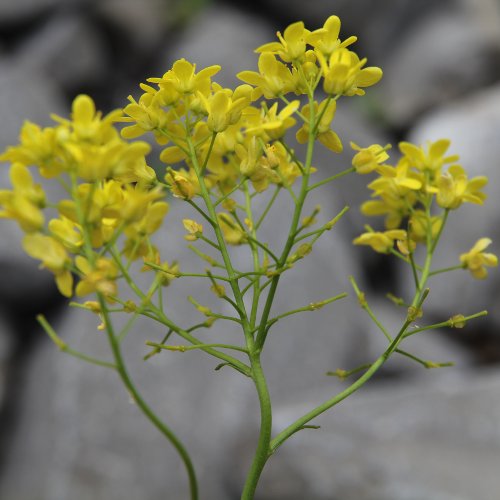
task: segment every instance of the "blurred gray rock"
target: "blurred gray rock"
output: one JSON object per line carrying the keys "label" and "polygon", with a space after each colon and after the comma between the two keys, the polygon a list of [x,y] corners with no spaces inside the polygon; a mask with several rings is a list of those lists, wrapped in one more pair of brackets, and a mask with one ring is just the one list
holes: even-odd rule
{"label": "blurred gray rock", "polygon": [[235,75],[240,71],[257,68],[258,55],[254,53],[255,48],[269,40],[274,36],[273,30],[265,19],[244,13],[234,8],[224,5],[213,5],[206,8],[193,18],[182,34],[167,47],[168,52],[158,60],[159,72],[167,70],[166,61],[170,61],[169,65],[178,58],[184,58],[198,65],[199,69],[216,64],[222,66],[222,70],[213,79],[225,86],[243,84]]}
{"label": "blurred gray rock", "polygon": [[[468,251],[480,237],[490,237],[494,242],[488,250],[498,255],[500,251],[500,201],[498,197],[500,182],[500,172],[499,168],[500,148],[497,133],[500,128],[500,84],[490,88],[432,113],[420,121],[410,133],[409,140],[421,144],[428,140],[434,141],[440,138],[449,138],[452,142],[449,152],[460,154],[460,162],[471,177],[485,175],[489,177],[489,182],[484,191],[490,196],[483,206],[463,204],[456,213],[451,212],[448,223],[435,259],[435,268],[442,268],[459,263],[459,255]],[[500,274],[498,269],[492,269],[486,281],[477,281],[466,271],[459,270],[449,274],[440,276],[430,282],[431,290],[427,307],[432,313],[445,318],[456,313],[469,314],[485,309],[489,310],[488,320],[494,322],[496,334],[500,323],[500,311],[498,307],[498,300],[500,296]],[[479,328],[470,324],[469,329]],[[460,289],[460,294],[452,292]]]}
{"label": "blurred gray rock", "polygon": [[387,117],[392,124],[401,127],[411,125],[416,116],[432,107],[462,96],[466,93],[492,83],[500,78],[500,15],[500,6],[497,2],[489,0],[464,1],[456,8],[439,12],[423,20],[398,41],[388,61],[383,65],[384,77],[381,86],[381,104]]}
{"label": "blurred gray rock", "polygon": [[108,68],[107,53],[101,34],[97,31],[96,26],[86,21],[84,17],[62,13],[51,17],[49,21],[31,35],[26,37],[16,48],[16,53],[12,55],[17,63],[38,74],[42,74],[56,85],[63,89],[72,91],[76,88],[102,81],[107,75]]}
{"label": "blurred gray rock", "polygon": [[196,9],[194,2],[183,2],[179,0],[143,0],[139,3],[135,0],[99,0],[93,7],[98,16],[120,30],[126,38],[126,42],[131,44],[136,49],[145,53],[148,58],[152,55],[146,51],[157,50],[160,43],[170,29],[177,28],[180,21],[191,13],[189,8]]}
{"label": "blurred gray rock", "polygon": [[3,25],[4,24],[21,21],[27,18],[33,18],[37,16],[53,9],[63,1],[59,0],[18,0],[14,1],[8,0],[0,0],[0,19]]}
{"label": "blurred gray rock", "polygon": [[0,413],[1,413],[4,405],[7,387],[6,385],[7,381],[7,377],[8,365],[12,351],[13,345],[11,329],[6,320],[4,315],[0,313]]}

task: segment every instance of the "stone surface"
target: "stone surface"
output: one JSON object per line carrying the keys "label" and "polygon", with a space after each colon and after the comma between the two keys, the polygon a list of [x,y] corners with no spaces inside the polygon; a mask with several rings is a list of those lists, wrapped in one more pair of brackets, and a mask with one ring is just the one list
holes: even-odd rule
{"label": "stone surface", "polygon": [[0,1],[0,16],[1,24],[7,25],[11,23],[22,21],[28,19],[32,19],[41,14],[49,12],[62,2],[59,0],[17,0],[15,1],[5,0]]}
{"label": "stone surface", "polygon": [[107,76],[109,70],[108,53],[103,37],[98,28],[83,16],[63,12],[53,16],[37,30],[17,45],[15,53],[11,55],[18,64],[37,74],[42,74],[60,89],[72,92],[76,89],[102,82]]}
{"label": "stone surface", "polygon": [[397,43],[387,63],[383,65],[384,77],[380,87],[382,106],[387,117],[393,124],[399,127],[411,126],[416,116],[429,109],[486,85],[500,78],[499,66],[500,56],[500,8],[497,3],[486,0],[472,2],[473,6],[466,2],[459,8],[439,12],[423,21]]}
{"label": "stone surface", "polygon": [[[94,4],[93,9],[99,18],[109,23],[122,34],[124,45],[130,45],[136,50],[144,53],[146,57],[150,57],[147,51],[157,50],[160,43],[170,29],[177,28],[179,21],[183,21],[185,16],[190,15],[190,2],[183,2],[179,0],[149,0],[138,2],[134,0],[102,0]],[[191,8],[195,10],[194,1]]]}
{"label": "stone surface", "polygon": [[222,66],[221,72],[213,79],[225,86],[243,84],[234,76],[240,71],[257,67],[258,56],[254,52],[255,48],[274,36],[273,30],[265,19],[243,13],[233,8],[223,5],[208,6],[208,7],[193,18],[189,24],[179,37],[166,47],[166,54],[158,59],[158,70],[162,72],[166,71],[173,61],[179,58],[184,58],[197,64],[199,68],[217,64]]}

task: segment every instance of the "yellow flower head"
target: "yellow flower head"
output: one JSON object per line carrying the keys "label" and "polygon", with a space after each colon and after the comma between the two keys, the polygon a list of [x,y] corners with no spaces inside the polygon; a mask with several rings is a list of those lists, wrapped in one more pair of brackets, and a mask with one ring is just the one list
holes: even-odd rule
{"label": "yellow flower head", "polygon": [[382,77],[382,70],[377,67],[371,67],[363,68],[367,62],[366,58],[360,60],[357,54],[345,48],[340,48],[332,53],[327,60],[320,50],[315,51],[323,73],[323,87],[325,92],[330,95],[344,95],[348,96],[359,95],[364,95],[365,91],[361,88],[375,85]]}
{"label": "yellow flower head", "polygon": [[41,267],[50,270],[55,276],[56,284],[62,295],[68,297],[72,296],[73,278],[68,268],[71,261],[63,245],[58,241],[52,237],[44,235],[40,233],[34,233],[25,235],[23,242],[23,247],[27,254],[34,258],[42,261]]}
{"label": "yellow flower head", "polygon": [[247,238],[245,233],[241,227],[237,223],[229,214],[223,213],[219,213],[217,216],[218,221],[224,235],[224,237],[228,244],[233,245],[239,245],[246,242]]}
{"label": "yellow flower head", "polygon": [[189,241],[194,241],[199,237],[197,236],[203,233],[203,226],[195,221],[190,219],[183,219],[183,224],[185,228],[188,232],[189,234],[185,236],[185,239]]}
{"label": "yellow flower head", "polygon": [[410,166],[423,171],[428,170],[432,172],[439,171],[444,164],[456,162],[459,158],[458,155],[446,156],[445,155],[450,145],[450,140],[446,139],[441,139],[428,145],[427,150],[414,144],[407,142],[399,142],[399,149],[404,154],[403,158],[407,161]]}
{"label": "yellow flower head", "polygon": [[484,250],[493,242],[488,238],[480,238],[468,252],[461,255],[460,260],[464,268],[469,270],[474,278],[479,279],[485,279],[488,273],[486,267],[496,267],[498,264],[498,260],[497,256],[491,253],[485,253]]}
{"label": "yellow flower head", "polygon": [[100,293],[107,297],[113,296],[117,294],[117,285],[115,281],[118,275],[118,270],[114,262],[109,259],[102,257],[98,259],[93,266],[86,258],[78,255],[75,259],[75,263],[78,269],[82,274],[81,279],[76,288],[76,295],[80,297],[96,292]]}
{"label": "yellow flower head", "polygon": [[164,178],[169,186],[172,193],[175,197],[190,200],[198,193],[199,187],[193,176],[184,170],[178,171],[170,170]]}
{"label": "yellow flower head", "polygon": [[411,239],[418,242],[422,242],[426,240],[428,228],[430,227],[432,238],[435,238],[440,231],[443,221],[441,217],[437,215],[429,217],[423,210],[414,210],[411,215],[408,222],[408,226]]}
{"label": "yellow flower head", "polygon": [[285,135],[287,130],[295,125],[296,121],[292,116],[299,107],[300,101],[296,100],[287,104],[278,114],[278,103],[274,103],[268,110],[259,111],[254,108],[250,108],[247,115],[247,119],[252,115],[257,124],[247,128],[246,133],[250,135],[263,135],[267,138],[274,140],[280,139]]}
{"label": "yellow flower head", "polygon": [[203,93],[208,93],[210,89],[211,77],[220,71],[221,67],[218,65],[209,66],[196,73],[196,64],[191,63],[184,59],[180,59],[173,64],[172,69],[168,71],[160,78],[149,78],[148,82],[156,83],[160,85],[172,85],[178,93],[183,95],[196,94],[199,90]]}
{"label": "yellow flower head", "polygon": [[[329,99],[324,99],[319,105],[315,100],[314,107],[315,116],[320,117],[320,118],[316,131],[316,138],[326,147],[336,153],[342,152],[343,146],[339,137],[330,127],[336,112],[336,101]],[[309,137],[310,129],[309,125],[306,121],[296,133],[296,139],[301,144],[307,143]],[[306,118],[310,118],[311,112],[309,104],[305,104],[301,111]]]}
{"label": "yellow flower head", "polygon": [[170,117],[169,114],[162,109],[160,99],[156,99],[156,92],[151,86],[143,85],[148,91],[141,96],[138,102],[131,96],[127,97],[130,102],[123,110],[126,116],[119,121],[134,124],[121,129],[121,136],[128,139],[136,138],[149,131],[156,131],[165,128]]}
{"label": "yellow flower head", "polygon": [[64,216],[58,219],[53,219],[49,221],[48,228],[53,237],[63,244],[65,248],[71,252],[75,253],[80,249],[83,244],[83,239],[81,227],[77,224]]}
{"label": "yellow flower head", "polygon": [[115,132],[111,125],[120,119],[123,115],[122,111],[118,109],[111,112],[104,117],[96,110],[94,102],[88,95],[80,94],[73,100],[72,107],[71,121],[55,116],[52,117],[64,125],[70,126],[72,130],[74,140],[79,141],[101,143],[105,139],[107,135]]}
{"label": "yellow flower head", "polygon": [[352,164],[358,174],[367,174],[372,172],[376,169],[389,158],[387,151],[391,146],[387,145],[383,147],[377,144],[371,145],[365,148],[362,148],[353,142],[350,143],[352,149],[358,151],[353,158]]}
{"label": "yellow flower head", "polygon": [[41,209],[45,206],[45,195],[40,185],[34,183],[34,181],[27,167],[19,163],[14,163],[10,169],[10,177],[13,187],[13,191],[5,190],[0,190],[0,206],[3,206],[4,210],[0,212],[0,217],[16,220],[16,221],[24,232],[35,232],[41,229],[44,224],[44,217]]}
{"label": "yellow flower head", "polygon": [[258,66],[259,72],[251,71],[243,71],[237,74],[237,77],[244,82],[256,87],[258,92],[268,99],[275,98],[295,90],[296,84],[295,78],[288,67],[284,64],[278,61],[272,53],[268,52],[264,52],[259,55]]}
{"label": "yellow flower head", "polygon": [[219,89],[208,98],[204,96],[201,92],[198,92],[198,96],[203,103],[206,111],[208,113],[207,124],[209,130],[213,132],[221,132],[225,130],[230,126],[238,122],[241,116],[243,109],[250,104],[250,95],[235,96],[230,89]]}
{"label": "yellow flower head", "polygon": [[428,192],[437,192],[436,199],[439,206],[450,209],[456,209],[464,202],[468,202],[481,205],[486,198],[486,194],[479,190],[486,185],[488,181],[487,177],[481,176],[475,177],[469,181],[464,169],[458,165],[453,165],[443,174],[437,179],[435,187],[428,187]]}
{"label": "yellow flower head", "polygon": [[301,61],[306,51],[306,40],[311,31],[305,29],[303,22],[299,21],[288,26],[284,31],[283,35],[279,32],[277,32],[277,36],[280,42],[273,42],[265,44],[256,49],[256,53],[269,53],[276,54],[285,62]]}
{"label": "yellow flower head", "polygon": [[306,37],[307,42],[317,50],[327,57],[328,57],[337,49],[346,47],[354,43],[358,38],[354,36],[351,36],[341,43],[339,37],[341,22],[337,16],[331,15],[325,22],[323,27],[312,32]]}
{"label": "yellow flower head", "polygon": [[396,229],[383,232],[370,232],[364,233],[352,241],[356,245],[367,245],[372,247],[372,249],[379,253],[388,253],[393,249],[395,240],[400,240],[407,241],[407,233],[403,230]]}
{"label": "yellow flower head", "polygon": [[34,165],[38,167],[42,176],[48,178],[55,177],[63,171],[64,165],[56,158],[59,153],[58,136],[58,129],[51,127],[43,128],[33,123],[26,121],[22,127],[20,135],[20,144],[16,146],[10,146],[6,150],[0,157],[0,161],[18,162],[28,166]]}

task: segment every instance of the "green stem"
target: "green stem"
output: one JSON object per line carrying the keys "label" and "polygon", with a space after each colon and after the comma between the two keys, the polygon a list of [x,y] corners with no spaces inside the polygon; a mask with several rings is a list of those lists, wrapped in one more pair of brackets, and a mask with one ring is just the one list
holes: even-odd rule
{"label": "green stem", "polygon": [[370,367],[365,373],[352,384],[343,391],[312,410],[294,422],[275,437],[270,444],[270,453],[274,453],[284,442],[300,428],[315,418],[340,402],[349,396],[363,386],[380,368],[386,361],[398,346],[403,337],[411,321],[407,319],[398,333],[384,352]]}
{"label": "green stem", "polygon": [[265,377],[260,362],[260,354],[251,356],[252,376],[254,382],[257,390],[260,406],[261,421],[259,438],[257,447],[251,467],[247,476],[243,491],[241,496],[241,500],[253,500],[257,485],[264,467],[270,455],[269,452],[271,439],[272,423],[272,413],[271,402]]}
{"label": "green stem", "polygon": [[277,185],[275,190],[270,200],[254,227],[256,232],[259,229],[261,225],[268,213],[275,201],[281,189],[281,185]]}
{"label": "green stem", "polygon": [[113,369],[117,369],[117,366],[113,363],[97,359],[80,352],[71,348],[60,338],[52,327],[43,315],[38,315],[36,318],[39,323],[47,334],[60,350],[72,356],[89,363],[99,366]]}
{"label": "green stem", "polygon": [[[149,305],[154,314],[148,314],[144,311],[142,314],[162,324],[168,328],[173,330],[184,339],[195,345],[199,345],[203,343],[187,331],[181,328],[171,320],[158,308],[151,302]],[[204,351],[226,362],[239,371],[247,376],[250,376],[250,368],[245,364],[233,357],[211,348],[203,348]],[[142,300],[146,299],[146,296],[135,283],[130,276],[128,272],[124,267],[121,261],[115,252],[111,252],[113,257],[123,275],[124,278],[133,292]]]}
{"label": "green stem", "polygon": [[248,349],[228,344],[215,343],[207,344],[192,345],[188,346],[182,345],[168,345],[157,343],[150,341],[146,341],[146,345],[160,349],[164,350],[184,352],[208,347],[214,347],[227,349],[234,350],[248,354]]}
{"label": "green stem", "polygon": [[314,184],[310,186],[309,185],[308,191],[311,191],[323,185],[333,181],[346,175],[355,171],[355,167],[351,167],[337,174],[327,178]]}
{"label": "green stem", "polygon": [[132,381],[126,369],[118,341],[114,333],[114,331],[107,309],[106,301],[102,295],[98,293],[98,297],[110,345],[112,350],[116,365],[116,369],[123,383],[137,405],[156,428],[167,438],[177,451],[186,469],[188,476],[191,500],[198,500],[198,486],[193,464],[187,451],[178,438],[165,423],[163,423],[142,398]]}
{"label": "green stem", "polygon": [[[309,93],[310,115],[310,122],[308,142],[305,164],[304,165],[305,171],[302,180],[300,192],[296,202],[288,238],[286,242],[282,253],[277,268],[281,268],[285,263],[295,242],[295,238],[303,207],[307,194],[315,141],[315,136],[313,132],[315,121],[315,115],[313,103],[313,94]],[[256,339],[256,345],[257,349],[262,349],[268,332],[267,325],[273,302],[280,278],[280,274],[277,274],[271,281],[270,287],[264,307],[260,323],[260,327]]]}
{"label": "green stem", "polygon": [[[404,338],[411,336],[420,332],[442,328],[449,327],[453,327],[455,321],[449,318],[448,320],[423,327],[417,328],[405,333]],[[489,313],[485,310],[484,310],[477,313],[461,318],[460,322],[466,322],[470,320],[485,316]]]}

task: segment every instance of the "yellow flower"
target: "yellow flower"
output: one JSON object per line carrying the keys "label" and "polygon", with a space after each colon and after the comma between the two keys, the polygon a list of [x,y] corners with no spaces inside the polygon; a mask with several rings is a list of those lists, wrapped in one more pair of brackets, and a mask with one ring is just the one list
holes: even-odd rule
{"label": "yellow flower", "polygon": [[359,95],[364,95],[364,90],[360,87],[367,87],[375,84],[382,78],[382,70],[377,67],[371,67],[363,68],[367,61],[366,57],[360,61],[358,55],[346,48],[340,48],[332,53],[327,60],[320,50],[315,51],[322,70],[324,79],[323,84],[324,91],[330,95],[344,95],[348,96]]}
{"label": "yellow flower", "polygon": [[[343,148],[342,142],[338,136],[330,127],[336,112],[336,101],[327,99],[318,104],[315,100],[314,104],[315,116],[320,118],[319,122],[316,128],[316,137],[323,145],[332,151],[338,153],[342,152]],[[309,125],[306,121],[296,133],[296,139],[300,144],[304,144],[308,141],[310,129]],[[307,103],[302,109],[302,113],[306,118],[310,118],[310,107]]]}
{"label": "yellow flower", "polygon": [[237,123],[241,116],[242,110],[250,104],[250,96],[244,96],[233,98],[233,92],[229,89],[220,89],[207,99],[200,91],[197,96],[201,99],[208,114],[207,123],[208,129],[213,132],[221,132],[225,130],[231,125]]}
{"label": "yellow flower", "polygon": [[73,278],[68,268],[71,261],[63,245],[54,238],[38,233],[34,233],[25,235],[23,242],[23,247],[27,254],[34,258],[42,261],[41,267],[50,270],[55,276],[56,284],[61,294],[67,297],[72,296]]}
{"label": "yellow flower", "polygon": [[287,104],[278,114],[278,103],[274,103],[267,111],[260,112],[254,108],[250,108],[246,118],[248,118],[251,113],[257,122],[256,126],[251,126],[246,129],[246,133],[252,135],[258,135],[264,133],[269,139],[276,140],[282,138],[286,133],[287,130],[295,125],[296,121],[292,116],[299,107],[300,101],[296,100]]}
{"label": "yellow flower", "polygon": [[113,133],[112,123],[117,121],[124,115],[120,109],[115,110],[102,117],[101,113],[96,111],[94,101],[88,95],[80,94],[73,100],[72,107],[71,121],[53,115],[53,118],[65,125],[70,125],[74,135],[74,139],[79,141],[100,143],[112,130]]}
{"label": "yellow flower", "polygon": [[0,205],[4,207],[4,211],[0,211],[0,218],[7,218],[16,220],[20,227],[26,232],[35,232],[41,229],[44,223],[44,217],[41,209],[45,204],[45,195],[40,185],[34,183],[33,179],[27,167],[19,163],[14,163],[11,167],[9,172],[13,190],[0,190]]}
{"label": "yellow flower", "polygon": [[362,148],[353,142],[350,143],[352,149],[358,151],[353,158],[352,164],[358,174],[367,174],[372,172],[375,170],[384,162],[389,158],[387,151],[391,146],[387,145],[383,147],[377,144],[371,145],[365,148]]}
{"label": "yellow flower", "polygon": [[219,213],[217,216],[218,221],[225,238],[228,244],[235,245],[239,245],[246,242],[247,238],[245,233],[243,230],[229,214],[223,213]]}
{"label": "yellow flower", "polygon": [[69,250],[75,254],[83,244],[83,238],[80,226],[62,215],[60,219],[53,219],[49,221],[48,228],[51,234]]}
{"label": "yellow flower", "polygon": [[491,253],[485,253],[483,252],[492,242],[490,238],[480,238],[468,252],[461,255],[460,260],[464,268],[469,270],[474,278],[479,279],[485,279],[488,273],[487,272],[486,267],[496,267],[498,264],[498,260],[497,256]]}
{"label": "yellow flower", "polygon": [[26,120],[21,129],[20,136],[20,144],[17,146],[10,146],[0,157],[0,161],[5,161],[18,162],[28,166],[33,165],[38,167],[42,176],[48,178],[55,177],[63,171],[64,165],[57,157],[59,150],[57,135],[58,129],[49,127],[43,129],[39,126]]}
{"label": "yellow flower", "polygon": [[265,44],[256,49],[256,53],[268,53],[276,54],[285,62],[301,61],[306,51],[306,39],[310,32],[309,30],[305,29],[303,22],[299,21],[288,26],[284,31],[283,35],[279,32],[277,32],[277,36],[280,42],[273,42]]}
{"label": "yellow flower", "polygon": [[328,58],[336,49],[347,47],[356,41],[358,37],[352,36],[341,42],[339,38],[341,23],[340,19],[336,16],[332,14],[325,22],[323,27],[312,32],[306,37],[306,41],[312,46],[323,54]]}
{"label": "yellow flower", "polygon": [[399,196],[391,194],[382,194],[380,200],[371,200],[364,202],[361,206],[361,211],[364,215],[371,216],[385,215],[385,227],[388,229],[394,229],[399,227],[404,217],[408,216],[410,212],[410,208],[416,201],[416,196],[412,191],[403,196]]}
{"label": "yellow flower", "polygon": [[165,177],[165,179],[174,197],[190,200],[197,194],[199,189],[198,182],[192,177],[195,177],[184,170],[178,171],[170,170]]}
{"label": "yellow flower", "polygon": [[399,161],[395,167],[388,165],[379,165],[377,169],[380,177],[371,182],[368,187],[374,191],[374,196],[379,196],[384,195],[404,197],[410,191],[419,191],[422,187],[422,182],[419,177],[418,173],[410,171],[407,163],[403,161]]}
{"label": "yellow flower", "polygon": [[140,241],[155,232],[160,228],[169,209],[168,203],[163,201],[155,201],[155,202],[147,204],[141,211],[142,218],[126,226],[124,232],[128,238],[136,241]]}
{"label": "yellow flower", "polygon": [[[154,131],[157,139],[161,143],[161,135],[158,131],[166,127],[171,115],[162,109],[161,104],[161,99],[157,98],[158,94],[151,86],[143,85],[148,91],[141,96],[138,102],[131,96],[127,97],[130,102],[123,111],[127,116],[123,118],[119,121],[134,124],[125,127],[120,131],[123,138],[132,139],[138,137],[149,131]],[[176,96],[180,95],[176,92]],[[151,89],[152,93],[148,90]]]}
{"label": "yellow flower", "polygon": [[294,77],[286,65],[278,61],[272,53],[268,52],[264,52],[260,54],[258,62],[259,73],[254,71],[243,71],[237,74],[237,78],[251,85],[257,87],[258,91],[263,94],[265,98],[270,99],[278,97],[294,90],[296,85]]}
{"label": "yellow flower", "polygon": [[243,144],[236,144],[235,149],[236,156],[240,161],[239,167],[242,175],[251,177],[259,167],[259,161],[262,156],[263,151],[260,143],[255,136],[252,137]]}
{"label": "yellow flower", "polygon": [[464,169],[458,165],[453,165],[443,174],[437,179],[435,187],[428,187],[429,192],[437,192],[436,199],[439,206],[450,209],[456,209],[464,202],[468,202],[481,205],[486,198],[486,194],[479,190],[486,185],[489,180],[484,176],[475,177],[469,181]]}
{"label": "yellow flower", "polygon": [[439,171],[444,164],[456,162],[459,158],[458,155],[444,157],[450,145],[450,141],[447,139],[441,139],[428,145],[426,152],[424,148],[408,142],[399,142],[399,148],[404,156],[403,158],[408,162],[410,166],[422,171],[427,170],[434,172]]}
{"label": "yellow flower", "polygon": [[164,197],[165,195],[161,188],[157,187],[151,190],[144,189],[137,185],[126,184],[123,188],[124,202],[119,215],[119,219],[127,223],[134,223],[139,221],[145,217],[152,203]]}
{"label": "yellow flower", "polygon": [[162,85],[172,85],[179,94],[196,94],[197,91],[205,92],[209,91],[211,82],[211,77],[220,71],[221,67],[217,64],[203,69],[195,74],[196,64],[191,63],[183,58],[174,63],[171,70],[167,71],[161,78],[149,78],[148,81]]}
{"label": "yellow flower", "polygon": [[389,253],[394,246],[394,242],[397,240],[407,241],[407,233],[403,230],[395,229],[383,232],[370,232],[364,233],[352,241],[356,245],[367,245],[372,247],[377,253]]}
{"label": "yellow flower", "polygon": [[[166,261],[162,263],[159,251],[156,247],[152,247],[144,256],[143,254],[144,265],[140,271],[143,272],[153,271],[159,274],[161,280],[160,282],[162,286],[168,286],[172,280],[178,278],[180,274],[180,269],[178,263],[174,261],[171,266]],[[148,265],[148,262],[152,263],[161,268],[161,271],[155,267]]]}
{"label": "yellow flower", "polygon": [[189,234],[185,236],[185,239],[189,241],[194,241],[199,237],[197,236],[203,233],[203,226],[195,221],[190,219],[183,219],[183,224],[185,228],[188,232]]}
{"label": "yellow flower", "polygon": [[435,238],[439,232],[441,228],[443,220],[440,216],[431,216],[429,220],[429,216],[422,210],[414,210],[411,215],[408,222],[408,226],[411,239],[418,242],[425,241],[427,236],[428,227],[430,226],[432,238]]}
{"label": "yellow flower", "polygon": [[112,178],[123,183],[139,183],[142,185],[152,185],[156,179],[156,174],[153,168],[149,167],[146,163],[145,156],[149,153],[151,149],[150,145],[142,141],[137,141],[126,145],[122,152],[118,161],[113,167]]}
{"label": "yellow flower", "polygon": [[86,258],[78,255],[75,259],[75,263],[78,269],[82,274],[81,279],[76,288],[76,295],[81,297],[97,291],[107,297],[117,295],[117,285],[115,281],[118,275],[118,270],[114,262],[109,259],[102,257],[98,259],[93,266]]}

